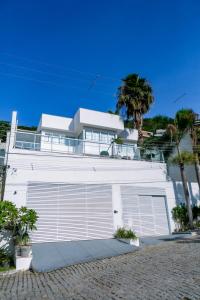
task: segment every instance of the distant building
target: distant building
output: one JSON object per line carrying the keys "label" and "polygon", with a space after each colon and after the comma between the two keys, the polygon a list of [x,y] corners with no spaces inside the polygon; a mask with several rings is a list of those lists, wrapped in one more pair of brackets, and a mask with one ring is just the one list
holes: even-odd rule
{"label": "distant building", "polygon": [[153,136],[153,132],[151,132],[143,130],[142,132],[143,138],[148,138]]}
{"label": "distant building", "polygon": [[154,135],[156,137],[161,137],[166,133],[166,129],[157,129]]}

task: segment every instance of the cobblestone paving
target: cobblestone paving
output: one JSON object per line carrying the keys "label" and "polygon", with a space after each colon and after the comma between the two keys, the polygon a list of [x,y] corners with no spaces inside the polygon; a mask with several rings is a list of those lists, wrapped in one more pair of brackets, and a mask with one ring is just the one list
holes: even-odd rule
{"label": "cobblestone paving", "polygon": [[150,246],[142,250],[129,254],[116,257],[69,267],[46,273],[38,273],[26,272],[2,277],[0,275],[0,299],[24,300],[33,299],[78,299],[93,300],[103,299],[107,300],[112,299],[165,299],[169,300],[178,299],[200,299],[200,240],[195,239],[182,242],[168,242],[155,246]]}

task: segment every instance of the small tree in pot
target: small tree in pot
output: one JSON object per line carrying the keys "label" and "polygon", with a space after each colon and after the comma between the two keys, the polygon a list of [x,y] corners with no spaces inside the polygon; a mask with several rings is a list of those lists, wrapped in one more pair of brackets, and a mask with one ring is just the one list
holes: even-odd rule
{"label": "small tree in pot", "polygon": [[20,256],[25,257],[30,256],[31,252],[31,248],[30,241],[29,232],[37,229],[35,225],[38,218],[37,214],[33,209],[29,209],[25,207],[21,207],[18,211],[18,220],[17,225],[15,229],[15,240],[18,250],[18,255],[20,250]]}

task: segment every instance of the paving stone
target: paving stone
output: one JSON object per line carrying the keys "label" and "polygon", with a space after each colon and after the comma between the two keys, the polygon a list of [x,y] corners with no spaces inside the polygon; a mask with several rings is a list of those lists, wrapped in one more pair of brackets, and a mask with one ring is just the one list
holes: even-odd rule
{"label": "paving stone", "polygon": [[200,239],[194,238],[181,242],[175,241],[153,246],[149,246],[139,251],[132,253],[115,257],[77,265],[46,273],[21,272],[6,276],[0,276],[0,300],[23,300],[33,299],[60,300],[64,299],[87,300],[107,300],[111,299],[116,300],[123,299],[152,300],[162,299],[171,300],[175,299],[188,300],[200,300]]}

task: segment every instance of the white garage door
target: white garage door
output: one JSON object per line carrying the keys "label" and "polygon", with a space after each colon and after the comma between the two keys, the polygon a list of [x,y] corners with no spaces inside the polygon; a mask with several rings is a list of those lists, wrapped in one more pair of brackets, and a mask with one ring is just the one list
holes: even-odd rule
{"label": "white garage door", "polygon": [[122,215],[123,221],[125,226],[132,228],[139,236],[145,236],[164,235],[169,234],[169,229],[167,213],[166,205],[164,196],[150,195],[140,195],[136,194],[136,191],[134,187],[121,187],[122,205],[123,210]]}
{"label": "white garage door", "polygon": [[27,199],[27,206],[36,210],[39,217],[37,224],[37,231],[34,232],[32,236],[32,241],[35,242],[63,241],[76,240],[101,239],[111,238],[113,235],[113,220],[112,197],[112,187],[109,185],[101,185],[91,184],[87,185],[83,184],[71,184],[37,183],[33,182],[28,184]]}

